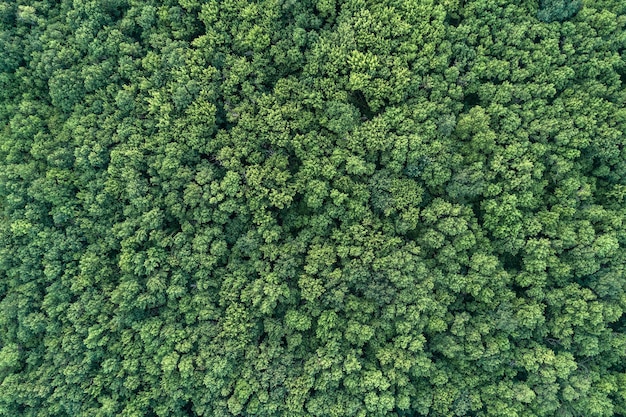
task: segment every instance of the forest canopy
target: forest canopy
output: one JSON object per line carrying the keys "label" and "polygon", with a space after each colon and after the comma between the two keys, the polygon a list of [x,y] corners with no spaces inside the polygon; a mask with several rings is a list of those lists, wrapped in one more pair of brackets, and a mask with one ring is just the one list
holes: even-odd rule
{"label": "forest canopy", "polygon": [[573,417],[626,416],[626,2],[617,0],[0,0],[0,417],[378,416]]}

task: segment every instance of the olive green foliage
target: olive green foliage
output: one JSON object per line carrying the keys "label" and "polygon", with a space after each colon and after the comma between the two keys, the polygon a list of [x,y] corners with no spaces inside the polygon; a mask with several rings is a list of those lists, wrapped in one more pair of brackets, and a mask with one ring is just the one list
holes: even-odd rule
{"label": "olive green foliage", "polygon": [[621,0],[576,1],[436,0],[3,0],[0,7],[0,416],[46,417],[107,416],[477,416],[484,417],[625,416],[626,407],[626,3]]}

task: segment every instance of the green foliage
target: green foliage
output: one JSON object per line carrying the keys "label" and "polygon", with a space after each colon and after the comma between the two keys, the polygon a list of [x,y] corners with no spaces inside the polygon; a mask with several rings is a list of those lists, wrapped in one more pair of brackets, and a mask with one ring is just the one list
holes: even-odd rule
{"label": "green foliage", "polygon": [[583,6],[582,0],[540,0],[540,9],[538,13],[538,17],[541,21],[548,22],[558,21],[561,22],[569,19],[577,13]]}
{"label": "green foliage", "polygon": [[626,89],[626,6],[619,0],[509,2],[502,0],[311,0],[0,1],[0,416],[337,416],[626,416]]}

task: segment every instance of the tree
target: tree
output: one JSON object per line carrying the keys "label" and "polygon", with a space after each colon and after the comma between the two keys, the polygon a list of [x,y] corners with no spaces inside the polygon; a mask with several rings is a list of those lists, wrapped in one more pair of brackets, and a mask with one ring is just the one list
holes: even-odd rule
{"label": "tree", "polygon": [[176,0],[137,2],[128,0],[0,2],[0,416],[285,416],[605,416],[626,414],[625,344],[626,184],[624,63],[626,8],[619,0],[517,2],[501,0],[302,0]]}
{"label": "tree", "polygon": [[559,22],[567,20],[574,16],[583,6],[582,1],[578,0],[541,0],[540,7],[537,17],[542,21],[547,22],[559,21]]}

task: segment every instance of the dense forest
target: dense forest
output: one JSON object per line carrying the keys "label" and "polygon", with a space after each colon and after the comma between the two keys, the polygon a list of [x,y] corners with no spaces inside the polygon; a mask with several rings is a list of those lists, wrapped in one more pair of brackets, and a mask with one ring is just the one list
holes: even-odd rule
{"label": "dense forest", "polygon": [[626,1],[611,0],[0,0],[0,417],[377,416],[573,417],[626,416]]}

